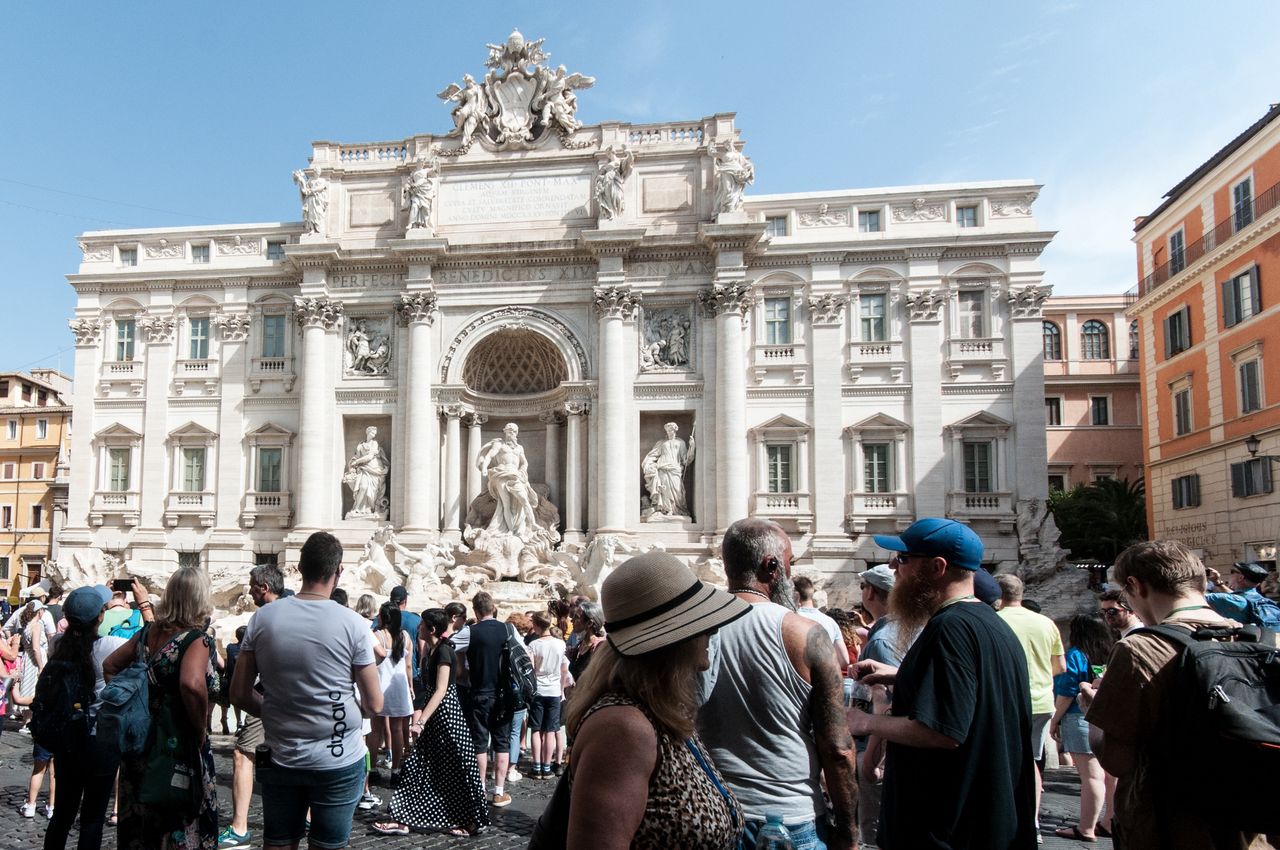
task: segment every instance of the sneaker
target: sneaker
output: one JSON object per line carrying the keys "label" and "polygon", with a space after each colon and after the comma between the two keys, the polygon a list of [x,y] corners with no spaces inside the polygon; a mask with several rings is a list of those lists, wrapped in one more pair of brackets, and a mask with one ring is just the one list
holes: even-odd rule
{"label": "sneaker", "polygon": [[386,752],[381,755],[378,760],[377,763],[379,767],[390,770],[392,766],[392,757],[390,753]]}
{"label": "sneaker", "polygon": [[523,776],[516,768],[511,767],[507,775],[507,782],[517,782],[522,780]]}
{"label": "sneaker", "polygon": [[25,726],[20,727],[18,731],[21,734],[31,736],[31,732],[29,726],[23,725]]}
{"label": "sneaker", "polygon": [[358,803],[358,808],[362,810],[370,810],[379,807],[382,802],[380,798],[371,792],[366,792],[361,797]]}
{"label": "sneaker", "polygon": [[251,836],[250,832],[242,833],[237,833],[228,825],[219,835],[217,839],[219,848],[235,848],[249,845]]}
{"label": "sneaker", "polygon": [[495,794],[492,799],[491,805],[496,808],[502,808],[508,806],[512,803],[512,799],[510,795],[505,793],[500,794]]}
{"label": "sneaker", "polygon": [[54,807],[46,804],[43,809],[43,815],[48,819],[52,819],[54,812]]}
{"label": "sneaker", "polygon": [[19,806],[19,811],[22,817],[30,819],[35,817],[36,806],[33,804],[23,804]]}

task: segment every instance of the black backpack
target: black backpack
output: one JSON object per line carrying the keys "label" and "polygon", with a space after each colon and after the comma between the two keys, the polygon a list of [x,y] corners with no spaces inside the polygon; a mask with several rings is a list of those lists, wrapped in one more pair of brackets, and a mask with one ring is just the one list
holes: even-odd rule
{"label": "black backpack", "polygon": [[31,708],[32,712],[31,729],[35,742],[48,751],[55,753],[86,751],[89,734],[89,711],[92,701],[93,684],[85,685],[82,666],[66,660],[50,660],[39,675]]}
{"label": "black backpack", "polygon": [[503,693],[505,706],[512,712],[527,708],[532,705],[537,693],[537,677],[531,659],[517,632],[511,624],[507,624],[507,639],[503,648],[502,663],[503,680],[507,683]]}
{"label": "black backpack", "polygon": [[1255,626],[1240,628],[1200,629],[1193,633],[1179,626],[1159,625],[1137,630],[1160,635],[1180,649],[1167,709],[1159,720],[1167,755],[1179,765],[1170,780],[1183,786],[1198,786],[1186,777],[1227,777],[1235,779],[1230,806],[1204,806],[1200,800],[1194,805],[1211,822],[1223,828],[1270,834],[1280,832],[1280,807],[1274,802],[1274,778],[1280,775],[1280,649],[1259,642],[1260,630]]}

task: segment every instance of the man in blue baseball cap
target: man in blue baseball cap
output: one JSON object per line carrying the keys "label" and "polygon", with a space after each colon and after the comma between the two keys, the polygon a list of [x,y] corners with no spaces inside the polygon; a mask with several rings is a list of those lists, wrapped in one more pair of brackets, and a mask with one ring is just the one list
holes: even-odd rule
{"label": "man in blue baseball cap", "polygon": [[870,714],[852,707],[847,714],[853,735],[873,735],[888,742],[877,844],[884,850],[936,848],[1030,848],[1036,846],[1034,800],[1035,769],[1029,746],[1031,710],[1025,654],[1012,631],[974,592],[974,576],[981,568],[984,548],[980,537],[964,524],[949,519],[928,518],[915,522],[899,536],[875,535],[877,545],[896,554],[890,564],[898,574],[889,598],[889,611],[904,634],[923,628],[898,668],[875,661],[860,661],[854,668],[860,683],[893,685],[892,705],[887,714]]}

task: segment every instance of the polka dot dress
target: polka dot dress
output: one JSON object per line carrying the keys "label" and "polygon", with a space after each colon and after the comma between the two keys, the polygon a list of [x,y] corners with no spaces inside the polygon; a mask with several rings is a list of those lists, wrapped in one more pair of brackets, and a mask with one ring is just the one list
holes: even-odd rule
{"label": "polka dot dress", "polygon": [[394,792],[390,805],[391,816],[410,827],[423,828],[482,827],[490,824],[488,805],[479,773],[472,739],[462,711],[455,686],[451,683],[442,702],[429,719],[404,765],[399,786]]}

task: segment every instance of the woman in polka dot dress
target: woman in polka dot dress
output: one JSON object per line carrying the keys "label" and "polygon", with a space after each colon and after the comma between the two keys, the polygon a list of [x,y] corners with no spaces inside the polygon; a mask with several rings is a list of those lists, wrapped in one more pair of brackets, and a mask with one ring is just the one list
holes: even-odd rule
{"label": "woman in polka dot dress", "polygon": [[488,806],[478,769],[472,738],[461,708],[453,678],[456,656],[452,643],[442,637],[450,621],[444,609],[423,611],[420,635],[428,647],[423,662],[422,681],[431,693],[426,705],[412,717],[410,730],[417,735],[416,743],[405,761],[401,779],[390,802],[390,812],[394,820],[373,824],[373,830],[385,834],[407,834],[414,829],[444,829],[455,835],[475,835],[490,824]]}

